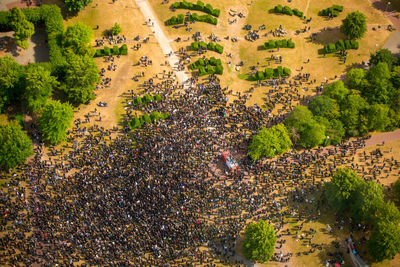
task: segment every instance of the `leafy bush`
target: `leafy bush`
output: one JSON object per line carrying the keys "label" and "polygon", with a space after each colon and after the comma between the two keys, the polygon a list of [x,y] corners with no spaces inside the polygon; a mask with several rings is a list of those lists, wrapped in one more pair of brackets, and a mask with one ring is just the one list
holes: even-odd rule
{"label": "leafy bush", "polygon": [[329,16],[329,14],[330,14],[335,17],[337,17],[339,13],[343,11],[343,6],[337,5],[333,5],[333,6],[319,11],[318,15],[321,16]]}
{"label": "leafy bush", "polygon": [[166,22],[165,20],[165,25],[167,26],[174,25],[183,24],[184,20],[184,15],[182,14],[177,15],[179,16],[174,16],[169,19]]}
{"label": "leafy bush", "polygon": [[215,45],[215,50],[214,51],[220,54],[222,54],[224,49],[224,47],[222,45],[218,44]]}
{"label": "leafy bush", "polygon": [[112,55],[119,55],[120,51],[119,53],[119,49],[118,46],[113,46],[112,51]]}
{"label": "leafy bush", "polygon": [[138,96],[138,98],[137,96],[134,100],[134,104],[137,105],[138,105],[142,104],[142,98]]}
{"label": "leafy bush", "polygon": [[199,46],[204,49],[207,49],[207,43],[203,42],[205,41],[200,41]]}
{"label": "leafy bush", "polygon": [[283,76],[289,76],[291,74],[291,70],[289,68],[285,67],[283,69]]}
{"label": "leafy bush", "polygon": [[272,68],[266,68],[262,73],[262,71],[258,71],[255,75],[250,76],[250,80],[255,81],[260,80],[264,80],[274,78],[289,76],[291,74],[291,70],[288,68],[280,66],[278,66],[278,67],[274,69]]}
{"label": "leafy bush", "polygon": [[111,53],[111,49],[108,47],[104,47],[104,54],[105,56],[109,56]]}
{"label": "leafy bush", "polygon": [[97,49],[95,53],[94,57],[100,57],[104,56],[104,50],[102,49]]}
{"label": "leafy bush", "polygon": [[272,78],[274,73],[274,69],[272,68],[266,68],[264,74],[265,79],[270,79]]}
{"label": "leafy bush", "polygon": [[224,49],[223,46],[219,45],[212,42],[208,43],[208,44],[202,41],[200,42],[192,42],[190,46],[190,48],[192,51],[196,51],[200,49],[201,48],[206,49],[217,52],[217,53],[222,54]]}
{"label": "leafy bush", "polygon": [[128,53],[128,48],[126,44],[123,44],[119,49],[120,56],[121,55],[127,55]]}
{"label": "leafy bush", "polygon": [[295,16],[296,15],[298,17],[303,18],[304,13],[300,11],[296,8],[292,10]]}
{"label": "leafy bush", "polygon": [[151,123],[152,121],[149,115],[147,113],[141,116],[143,121],[145,122],[143,123]]}
{"label": "leafy bush", "polygon": [[201,76],[214,73],[215,74],[221,74],[223,73],[223,69],[221,60],[214,57],[209,58],[211,59],[200,59],[190,65],[191,69],[198,69],[198,75]]}
{"label": "leafy bush", "polygon": [[129,128],[131,129],[135,129],[141,127],[142,124],[140,120],[138,119],[140,118],[134,117],[130,123],[129,121]]}
{"label": "leafy bush", "polygon": [[267,49],[280,48],[295,48],[295,45],[293,41],[289,39],[289,40],[284,39],[278,40],[273,40],[271,39],[267,41],[269,42],[264,43],[263,47],[267,50]]}
{"label": "leafy bush", "polygon": [[145,104],[152,101],[153,99],[153,97],[148,94],[145,94],[145,96],[143,96],[142,101],[143,104]]}
{"label": "leafy bush", "polygon": [[218,20],[210,15],[200,15],[200,16],[196,13],[192,13],[189,17],[189,21],[194,21],[205,22],[210,24],[217,25]]}
{"label": "leafy bush", "polygon": [[162,98],[159,94],[155,94],[157,95],[154,95],[154,100],[157,101],[161,101],[162,99]]}
{"label": "leafy bush", "polygon": [[291,16],[294,15],[298,17],[303,18],[304,13],[300,11],[296,8],[292,10],[290,7],[286,6],[283,7],[279,4],[273,8],[273,12],[275,13],[279,13],[289,15]]}
{"label": "leafy bush", "polygon": [[218,9],[213,9],[213,8],[210,4],[204,5],[204,3],[200,1],[197,1],[197,4],[195,4],[188,2],[185,1],[181,2],[176,2],[171,5],[171,8],[178,9],[185,9],[201,11],[205,13],[209,14],[215,17],[219,17],[220,13],[220,10]]}
{"label": "leafy bush", "polygon": [[324,53],[328,54],[330,53],[334,53],[341,50],[345,50],[352,49],[356,50],[359,48],[359,44],[357,41],[353,40],[348,40],[342,41],[344,40],[339,40],[334,44],[335,43],[330,43],[323,48]]}
{"label": "leafy bush", "polygon": [[282,11],[284,14],[292,16],[293,14],[293,12],[291,8],[287,6],[284,6],[283,9],[283,11]]}
{"label": "leafy bush", "polygon": [[274,12],[277,13],[282,13],[283,12],[283,8],[280,4],[274,7]]}
{"label": "leafy bush", "polygon": [[197,51],[199,48],[199,44],[196,40],[195,42],[192,42],[190,46],[190,47],[192,51]]}

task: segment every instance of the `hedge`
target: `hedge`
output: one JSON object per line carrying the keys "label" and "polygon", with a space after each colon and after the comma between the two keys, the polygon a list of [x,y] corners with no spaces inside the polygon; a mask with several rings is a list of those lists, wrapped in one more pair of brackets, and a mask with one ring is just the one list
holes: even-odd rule
{"label": "hedge", "polygon": [[166,26],[182,24],[184,23],[184,15],[182,14],[177,15],[179,16],[174,16],[169,19],[166,22],[165,20],[165,24]]}
{"label": "hedge", "polygon": [[259,71],[249,77],[250,80],[255,81],[268,79],[281,77],[285,77],[290,75],[291,74],[291,70],[290,69],[286,67],[278,66],[278,67],[274,69],[272,68],[267,68],[263,71]]}
{"label": "hedge", "polygon": [[138,117],[134,117],[128,124],[129,128],[132,129],[140,128],[144,123],[153,123],[157,120],[161,120],[161,119],[165,120],[169,118],[169,114],[167,113],[160,113],[156,111],[155,111],[150,114],[151,115],[145,114],[143,115]]}
{"label": "hedge", "polygon": [[342,41],[344,40],[339,40],[334,44],[335,43],[330,43],[327,45],[325,45],[323,49],[324,53],[328,54],[330,53],[334,53],[341,50],[347,50],[352,49],[356,50],[359,48],[359,44],[357,41],[353,40],[348,40]]}
{"label": "hedge", "polygon": [[277,13],[289,15],[291,16],[294,15],[298,17],[303,18],[304,13],[300,11],[296,8],[292,10],[290,7],[286,6],[282,7],[282,5],[278,4],[278,5],[274,7],[272,11],[275,13]]}
{"label": "hedge", "polygon": [[280,40],[273,40],[271,39],[267,41],[269,42],[265,42],[263,46],[264,49],[282,48],[295,48],[295,46],[294,42],[290,39],[288,40],[284,39]]}
{"label": "hedge", "polygon": [[105,46],[104,49],[97,49],[95,54],[94,57],[100,57],[112,55],[127,55],[128,53],[128,48],[126,44],[123,44],[119,49],[117,46],[113,46],[112,50],[110,47]]}
{"label": "hedge", "polygon": [[319,11],[318,15],[321,16],[329,16],[330,13],[333,17],[337,17],[341,11],[342,12],[344,10],[343,6],[339,5],[333,5],[333,6]]}
{"label": "hedge", "polygon": [[217,25],[218,21],[217,19],[209,15],[199,15],[196,13],[192,13],[189,17],[189,21],[193,22],[194,21],[204,22],[209,23],[215,25]]}
{"label": "hedge", "polygon": [[145,104],[152,101],[153,100],[157,101],[161,101],[162,100],[161,96],[157,94],[153,96],[147,94],[142,97],[139,97],[139,96],[134,99],[133,100],[133,104],[136,105]]}
{"label": "hedge", "polygon": [[197,3],[196,4],[184,1],[182,2],[176,2],[171,5],[171,8],[178,9],[185,9],[201,11],[211,15],[215,17],[219,17],[220,15],[220,10],[218,9],[213,9],[213,8],[210,4],[204,5],[205,4],[201,1],[197,1]]}
{"label": "hedge", "polygon": [[204,42],[200,42],[194,41],[196,42],[192,42],[190,46],[191,50],[196,51],[200,49],[200,47],[206,49],[216,52],[220,54],[222,54],[224,49],[224,47],[218,44],[211,42],[207,44]]}
{"label": "hedge", "polygon": [[[63,19],[60,8],[55,5],[42,5],[41,7],[29,8],[22,9],[28,21],[29,21],[36,25],[42,23],[45,25],[46,32],[48,36],[49,58],[52,65],[52,70],[56,72],[62,69],[62,68],[66,63],[65,57],[63,55],[61,46],[59,44],[59,39],[64,31],[64,26]],[[8,20],[9,11],[0,12],[0,31],[7,31],[12,30]]]}
{"label": "hedge", "polygon": [[209,74],[217,74],[222,75],[223,73],[223,68],[221,60],[213,57],[209,58],[211,59],[200,59],[193,63],[190,66],[192,70],[198,69],[199,76],[201,76]]}

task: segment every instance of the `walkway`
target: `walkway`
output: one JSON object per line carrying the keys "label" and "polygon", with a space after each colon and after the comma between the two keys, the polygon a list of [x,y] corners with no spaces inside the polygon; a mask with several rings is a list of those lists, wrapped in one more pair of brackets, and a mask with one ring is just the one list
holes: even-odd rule
{"label": "walkway", "polygon": [[161,28],[158,21],[153,13],[153,12],[146,0],[135,0],[138,7],[146,20],[147,21],[151,20],[151,22],[155,24],[152,26],[154,35],[159,43],[164,54],[166,55],[172,52],[172,55],[167,58],[170,65],[173,69],[178,79],[186,88],[189,84],[187,82],[189,78],[185,71],[179,71],[177,67],[178,67],[179,59],[177,55],[174,52],[172,48],[169,43],[168,39]]}

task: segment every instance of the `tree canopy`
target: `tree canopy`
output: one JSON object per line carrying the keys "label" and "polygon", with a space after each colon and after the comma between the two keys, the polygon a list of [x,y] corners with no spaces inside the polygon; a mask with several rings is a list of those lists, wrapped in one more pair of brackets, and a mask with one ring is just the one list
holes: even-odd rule
{"label": "tree canopy", "polygon": [[14,58],[11,57],[7,55],[0,58],[0,114],[4,109],[5,105],[11,101],[14,96],[15,92],[19,91],[20,83],[22,75],[22,66],[15,62]]}
{"label": "tree canopy", "polygon": [[65,51],[72,51],[73,53],[82,55],[89,54],[93,55],[94,51],[89,45],[93,36],[93,32],[91,28],[81,23],[77,23],[67,27],[67,29],[63,35],[62,42],[63,48],[64,46]]}
{"label": "tree canopy", "polygon": [[248,154],[256,161],[263,156],[271,157],[270,158],[288,151],[292,144],[288,133],[286,127],[282,124],[278,124],[268,129],[264,128],[258,132],[258,134],[253,137],[250,145]]}
{"label": "tree canopy", "polygon": [[321,95],[315,97],[309,102],[308,107],[315,117],[316,116],[320,116],[325,117],[328,119],[338,119],[340,115],[340,110],[339,106],[335,100],[326,96],[327,95]]}
{"label": "tree canopy", "polygon": [[51,76],[50,72],[46,70],[42,67],[35,64],[31,64],[27,66],[25,74],[25,97],[29,108],[35,113],[39,111],[45,104],[47,100],[51,97],[53,88],[58,85],[56,77]]}
{"label": "tree canopy", "polygon": [[71,12],[76,12],[86,9],[84,8],[92,2],[92,0],[91,0],[63,0],[68,11]]}
{"label": "tree canopy", "polygon": [[115,23],[113,27],[112,27],[110,31],[112,35],[117,35],[121,33],[122,31],[122,30],[121,26],[117,23]]}
{"label": "tree canopy", "polygon": [[381,49],[376,52],[375,54],[371,54],[370,58],[369,63],[371,66],[374,66],[381,62],[385,62],[389,68],[389,70],[392,70],[394,65],[398,63],[398,59],[393,55],[392,55],[391,51],[385,48],[386,49]]}
{"label": "tree canopy", "polygon": [[398,179],[397,180],[394,185],[393,190],[396,198],[400,201],[400,178]]}
{"label": "tree canopy", "polygon": [[338,211],[343,211],[350,204],[350,200],[354,193],[362,182],[361,178],[357,174],[356,172],[350,169],[346,168],[342,168],[337,170],[337,172],[333,176],[330,182],[326,183],[325,188],[325,196],[327,199],[329,205],[334,209]]}
{"label": "tree canopy", "polygon": [[96,82],[99,82],[98,72],[99,72],[98,68],[92,57],[88,55],[78,55],[70,53],[67,58],[67,65],[65,69],[66,73],[65,84],[64,90],[72,103],[77,104],[86,103],[90,100],[94,99],[93,91],[94,91]]}
{"label": "tree canopy", "polygon": [[15,7],[10,10],[9,21],[11,26],[14,31],[14,37],[16,40],[17,45],[26,50],[29,46],[29,42],[27,41],[34,33],[34,25],[30,22],[27,20],[25,15],[19,8]]}
{"label": "tree canopy", "polygon": [[354,11],[356,12],[349,13],[347,16],[342,22],[341,30],[348,38],[353,39],[359,39],[363,37],[367,30],[366,20],[366,16],[362,13],[358,11]]}
{"label": "tree canopy", "polygon": [[349,94],[349,90],[345,87],[343,82],[341,81],[337,81],[330,84],[324,88],[323,95],[324,95],[337,100],[339,102],[344,99],[347,94]]}
{"label": "tree canopy", "polygon": [[350,210],[353,217],[357,222],[370,222],[375,219],[379,208],[383,205],[384,201],[383,189],[382,186],[374,181],[369,181],[360,184],[359,188],[354,192],[354,196],[350,206]]}
{"label": "tree canopy", "polygon": [[353,68],[347,73],[346,78],[346,83],[349,88],[359,90],[361,91],[366,74],[366,71],[362,69],[357,68]]}
{"label": "tree canopy", "polygon": [[273,254],[276,241],[277,240],[275,231],[272,225],[270,225],[267,221],[261,220],[256,223],[251,222],[245,229],[245,239],[243,244],[243,248],[245,257],[249,260],[263,263],[269,261]]}
{"label": "tree canopy", "polygon": [[0,168],[7,170],[16,166],[24,162],[29,156],[33,154],[32,143],[30,139],[17,123],[10,123],[5,125],[0,125]]}
{"label": "tree canopy", "polygon": [[368,243],[369,252],[373,258],[377,261],[382,261],[386,259],[392,259],[396,254],[400,252],[400,230],[399,226],[395,223],[391,222],[382,221],[378,223],[373,231]]}
{"label": "tree canopy", "polygon": [[65,103],[63,104],[58,101],[53,100],[49,100],[44,107],[42,114],[38,121],[39,130],[42,132],[43,139],[49,143],[56,144],[66,139],[66,130],[69,126],[73,117],[73,109],[69,104]]}

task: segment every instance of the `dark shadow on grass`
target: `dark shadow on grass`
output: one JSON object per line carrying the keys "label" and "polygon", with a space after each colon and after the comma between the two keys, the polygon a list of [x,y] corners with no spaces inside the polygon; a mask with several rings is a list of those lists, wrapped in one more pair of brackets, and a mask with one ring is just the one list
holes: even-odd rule
{"label": "dark shadow on grass", "polygon": [[342,39],[346,39],[346,36],[340,31],[340,27],[333,27],[335,28],[329,27],[327,27],[322,29],[318,32],[314,33],[311,41],[308,37],[308,39],[313,43],[317,44],[326,45],[330,43],[335,43],[339,40]]}

